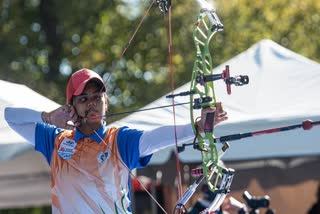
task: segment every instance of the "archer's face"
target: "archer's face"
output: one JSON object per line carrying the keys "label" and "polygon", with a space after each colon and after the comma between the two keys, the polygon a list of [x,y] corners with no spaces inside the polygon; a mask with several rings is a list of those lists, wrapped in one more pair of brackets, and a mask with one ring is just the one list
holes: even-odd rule
{"label": "archer's face", "polygon": [[[96,118],[94,117],[105,115],[107,109],[106,94],[101,90],[101,86],[97,83],[93,81],[89,81],[83,90],[82,94],[73,97],[73,106],[74,106],[79,117],[84,118]],[[102,120],[102,119],[98,117],[97,119],[92,120],[88,120],[89,123],[97,123],[101,124]]]}

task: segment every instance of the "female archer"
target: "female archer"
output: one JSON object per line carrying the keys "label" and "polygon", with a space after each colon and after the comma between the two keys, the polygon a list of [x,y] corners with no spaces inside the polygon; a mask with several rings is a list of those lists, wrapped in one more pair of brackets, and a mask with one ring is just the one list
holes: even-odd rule
{"label": "female archer", "polygon": [[[153,153],[174,144],[176,138],[172,132],[172,126],[165,126],[149,131],[144,131],[126,127],[114,128],[108,128],[103,118],[108,108],[108,99],[102,78],[95,72],[84,68],[74,73],[69,80],[66,91],[66,104],[50,112],[40,112],[30,109],[9,107],[5,109],[5,118],[12,129],[22,136],[35,147],[35,150],[43,154],[51,168],[52,213],[130,213],[130,171],[136,168],[146,167]],[[202,110],[201,119],[197,122],[198,130],[202,133],[207,113],[216,112],[214,126],[228,118],[219,104],[216,108],[206,108]],[[178,143],[194,138],[193,130],[190,124],[176,126]]]}

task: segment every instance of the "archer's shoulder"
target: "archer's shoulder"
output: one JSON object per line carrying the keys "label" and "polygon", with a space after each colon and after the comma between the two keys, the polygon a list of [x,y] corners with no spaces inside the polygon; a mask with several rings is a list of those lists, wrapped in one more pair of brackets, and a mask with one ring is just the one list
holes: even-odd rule
{"label": "archer's shoulder", "polygon": [[118,139],[121,138],[127,138],[129,139],[140,138],[143,133],[143,131],[141,130],[130,128],[126,126],[122,126],[124,127],[117,128],[118,132]]}

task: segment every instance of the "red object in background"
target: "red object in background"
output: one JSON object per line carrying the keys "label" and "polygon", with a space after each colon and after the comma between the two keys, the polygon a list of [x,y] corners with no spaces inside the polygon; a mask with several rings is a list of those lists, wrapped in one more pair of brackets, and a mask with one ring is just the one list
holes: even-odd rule
{"label": "red object in background", "polygon": [[151,179],[145,176],[137,176],[139,177],[131,178],[131,182],[133,190],[136,191],[144,191],[144,189],[139,182],[140,181],[144,187],[146,187],[149,192],[151,188]]}
{"label": "red object in background", "polygon": [[[148,177],[144,176],[138,176],[134,178],[131,178],[131,188],[136,192],[137,190],[137,192],[141,191],[145,191],[144,189],[139,182],[140,181],[145,188],[149,191],[151,191],[152,180]],[[157,190],[159,189],[161,185],[157,182],[155,183],[155,187]]]}

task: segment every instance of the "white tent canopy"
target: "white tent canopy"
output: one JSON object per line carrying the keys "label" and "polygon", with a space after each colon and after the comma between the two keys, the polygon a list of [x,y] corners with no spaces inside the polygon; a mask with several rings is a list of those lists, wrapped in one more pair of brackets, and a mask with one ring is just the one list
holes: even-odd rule
{"label": "white tent canopy", "polygon": [[0,118],[0,151],[5,151],[5,153],[1,153],[0,160],[6,160],[10,159],[15,155],[27,150],[33,149],[30,144],[26,144],[26,140],[16,133],[9,127],[4,118],[4,111],[5,107],[13,107],[13,106],[30,108],[41,111],[53,110],[59,106],[58,104],[43,96],[23,85],[19,84],[12,83],[0,80],[0,88],[4,90],[0,90],[0,109],[1,113]]}
{"label": "white tent canopy", "polygon": [[[214,134],[218,136],[255,131],[291,125],[301,123],[304,119],[320,120],[320,101],[319,97],[320,85],[320,65],[277,44],[270,40],[262,40],[247,50],[214,69],[214,73],[221,73],[226,65],[230,65],[230,75],[248,75],[250,80],[248,85],[240,87],[232,87],[232,95],[227,95],[224,81],[215,81],[215,90],[217,99],[223,103],[224,109],[228,112],[229,120],[216,127]],[[231,147],[224,156],[223,160],[238,160],[311,155],[320,154],[320,127],[315,127],[311,130],[306,131],[302,129],[272,134],[258,136],[230,142]],[[112,124],[119,126],[125,125],[140,129],[150,129],[165,125],[172,124],[173,119],[172,108],[163,108],[155,110],[134,113]],[[189,105],[175,107],[177,125],[189,123]],[[201,154],[188,147],[185,152],[178,155],[183,162],[200,162]],[[163,164],[170,158],[173,147],[155,154],[151,160],[151,164]],[[172,101],[164,96],[143,108],[148,108],[169,105]],[[175,90],[175,93],[189,90],[190,84],[188,83]],[[188,102],[189,97],[176,97],[175,103]]]}
{"label": "white tent canopy", "polygon": [[13,131],[9,127],[4,118],[4,109],[9,106],[26,107],[44,111],[49,111],[58,107],[58,104],[39,94],[24,85],[16,84],[0,80],[0,110],[0,171],[0,208],[19,207],[33,206],[47,204],[51,203],[50,187],[49,168],[45,160],[40,153],[34,151],[34,147]]}

